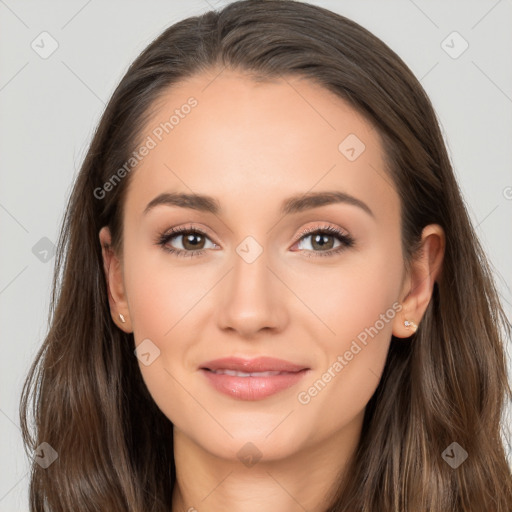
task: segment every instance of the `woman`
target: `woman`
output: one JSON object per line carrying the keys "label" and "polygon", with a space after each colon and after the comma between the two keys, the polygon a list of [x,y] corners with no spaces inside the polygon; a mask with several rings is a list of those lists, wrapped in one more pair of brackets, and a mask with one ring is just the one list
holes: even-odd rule
{"label": "woman", "polygon": [[[464,207],[431,103],[405,63],[380,40],[355,23],[326,9],[287,0],[233,2],[220,11],[183,20],[164,31],[133,63],[111,98],[92,142],[71,195],[59,245],[53,295],[51,328],[23,389],[21,419],[27,448],[40,451],[34,462],[30,491],[31,511],[218,511],[511,511],[512,481],[500,428],[505,401],[510,399],[503,343],[511,328],[501,307],[489,267]],[[34,406],[34,434],[28,429],[30,404]]]}

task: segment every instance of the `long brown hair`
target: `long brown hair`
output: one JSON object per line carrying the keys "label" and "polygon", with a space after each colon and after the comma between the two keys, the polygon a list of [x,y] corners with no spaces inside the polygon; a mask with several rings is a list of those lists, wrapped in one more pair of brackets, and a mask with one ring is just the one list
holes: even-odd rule
{"label": "long brown hair", "polygon": [[[333,492],[334,500],[327,512],[470,511],[510,512],[512,508],[512,477],[506,458],[503,411],[512,394],[507,378],[504,343],[512,330],[499,301],[490,268],[473,228],[454,175],[432,105],[421,86],[403,61],[379,39],[351,20],[323,8],[290,0],[246,1],[232,2],[223,9],[180,21],[164,31],[131,65],[108,103],[77,178],[64,218],[56,259],[48,334],[31,368],[23,390],[20,415],[26,449],[30,452],[46,441],[59,456],[46,470],[33,462],[30,487],[30,511],[66,511],[153,512],[170,510],[175,474],[172,425],[155,404],[145,386],[133,351],[134,338],[117,328],[111,318],[98,234],[104,225],[110,226],[115,250],[122,250],[123,201],[130,174],[100,199],[97,192],[128,159],[140,141],[140,130],[160,95],[180,81],[203,71],[227,67],[260,79],[291,76],[307,77],[350,103],[372,123],[384,141],[389,175],[401,198],[402,243],[406,265],[414,258],[424,225],[438,223],[445,229],[446,245],[443,270],[418,331],[406,343],[393,337],[382,379],[366,408],[362,436],[346,477]],[[442,455],[454,441],[468,453],[467,459],[455,469]]]}

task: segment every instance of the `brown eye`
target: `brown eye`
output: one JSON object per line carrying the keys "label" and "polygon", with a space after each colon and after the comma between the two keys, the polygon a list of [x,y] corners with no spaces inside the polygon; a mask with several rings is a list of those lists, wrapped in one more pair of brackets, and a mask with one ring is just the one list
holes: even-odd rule
{"label": "brown eye", "polygon": [[205,238],[202,234],[195,232],[188,232],[181,235],[182,239],[182,244],[185,250],[203,249],[205,242]]}
{"label": "brown eye", "polygon": [[334,247],[335,238],[333,235],[323,234],[316,234],[311,236],[311,244],[313,248],[324,249],[330,249]]}
{"label": "brown eye", "polygon": [[169,253],[173,253],[178,256],[194,256],[204,253],[206,249],[219,247],[211,241],[207,234],[198,229],[184,228],[174,228],[158,236],[156,243]]}
{"label": "brown eye", "polygon": [[308,230],[302,233],[300,238],[296,244],[299,250],[302,250],[310,256],[329,256],[334,255],[354,245],[354,240],[350,236],[331,226],[327,226],[322,228],[316,228],[313,230]]}

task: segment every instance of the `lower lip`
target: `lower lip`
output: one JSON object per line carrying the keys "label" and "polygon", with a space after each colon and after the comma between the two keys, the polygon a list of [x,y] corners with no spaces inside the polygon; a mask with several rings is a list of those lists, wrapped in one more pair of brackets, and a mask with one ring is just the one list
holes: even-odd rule
{"label": "lower lip", "polygon": [[298,383],[309,370],[305,369],[297,372],[284,373],[279,375],[260,377],[241,377],[215,373],[209,370],[201,369],[201,371],[206,377],[211,385],[218,391],[236,399],[252,401],[259,400],[266,398],[290,387]]}

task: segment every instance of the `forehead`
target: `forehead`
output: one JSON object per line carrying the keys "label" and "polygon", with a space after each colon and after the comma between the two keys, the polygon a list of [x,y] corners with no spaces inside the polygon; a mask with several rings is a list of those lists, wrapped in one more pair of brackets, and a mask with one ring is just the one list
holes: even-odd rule
{"label": "forehead", "polygon": [[383,147],[377,130],[345,101],[319,85],[304,78],[286,77],[269,81],[256,81],[239,72],[225,70],[197,75],[167,90],[155,104],[149,120],[142,131],[141,141],[150,141],[151,148],[137,165],[132,176],[127,198],[127,206],[141,213],[154,196],[163,192],[178,192],[204,194],[218,198],[226,214],[243,214],[244,208],[254,213],[256,207],[278,210],[284,197],[310,191],[339,190],[355,196],[387,215],[397,208],[398,198],[385,169]]}

